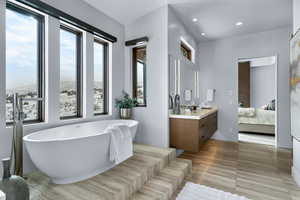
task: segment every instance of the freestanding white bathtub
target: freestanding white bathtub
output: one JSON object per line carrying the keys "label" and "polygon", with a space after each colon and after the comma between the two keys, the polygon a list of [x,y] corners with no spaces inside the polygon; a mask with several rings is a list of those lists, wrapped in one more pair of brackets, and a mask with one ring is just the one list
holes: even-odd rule
{"label": "freestanding white bathtub", "polygon": [[113,124],[125,124],[129,126],[132,134],[132,138],[134,138],[138,127],[138,122],[133,120],[103,120],[105,121],[92,122],[65,126],[44,130],[25,136],[23,139],[28,152],[32,160],[39,170],[48,175],[52,179],[53,183],[60,184],[67,184],[76,182],[87,179],[114,167],[114,163],[110,162],[109,157],[109,151],[110,135],[104,133],[105,128]]}

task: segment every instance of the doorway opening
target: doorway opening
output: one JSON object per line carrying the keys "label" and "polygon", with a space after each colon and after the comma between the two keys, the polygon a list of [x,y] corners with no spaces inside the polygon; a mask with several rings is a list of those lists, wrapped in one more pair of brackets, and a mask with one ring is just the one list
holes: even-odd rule
{"label": "doorway opening", "polygon": [[271,56],[265,57],[243,59],[238,59],[238,104],[239,102],[238,115],[239,141],[246,142],[270,145],[276,146],[277,144],[277,92],[277,56]]}

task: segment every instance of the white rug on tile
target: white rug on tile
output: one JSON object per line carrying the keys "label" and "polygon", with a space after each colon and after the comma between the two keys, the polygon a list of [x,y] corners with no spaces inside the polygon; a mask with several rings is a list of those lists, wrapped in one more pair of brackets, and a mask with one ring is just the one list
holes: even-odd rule
{"label": "white rug on tile", "polygon": [[182,190],[177,197],[176,200],[250,200],[245,197],[240,196],[226,192],[212,188],[205,186],[197,184],[196,184],[189,182],[188,181]]}
{"label": "white rug on tile", "polygon": [[5,200],[6,198],[4,193],[0,190],[0,200]]}

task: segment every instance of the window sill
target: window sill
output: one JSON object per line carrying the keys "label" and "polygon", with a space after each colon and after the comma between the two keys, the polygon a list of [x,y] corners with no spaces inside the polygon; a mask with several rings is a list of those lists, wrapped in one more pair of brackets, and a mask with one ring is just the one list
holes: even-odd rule
{"label": "window sill", "polygon": [[89,119],[103,119],[113,117],[113,115],[109,113],[105,114],[94,115],[92,118]]}
{"label": "window sill", "polygon": [[60,121],[76,120],[81,120],[84,118],[81,116],[71,116],[69,117],[60,117]]}
{"label": "window sill", "polygon": [[[25,123],[23,126],[24,128],[29,127],[34,127],[32,128],[39,126],[43,126],[48,124],[48,123],[44,121],[42,122],[29,123]],[[13,123],[8,124],[6,125],[6,129],[12,129],[13,127]]]}
{"label": "window sill", "polygon": [[[38,123],[24,124],[24,129],[26,129],[28,131],[33,132],[51,128],[55,128],[61,126],[65,126],[80,123],[92,122],[100,120],[108,120],[114,116],[110,113],[108,114],[99,115],[87,118],[79,117],[81,118],[71,118],[63,120],[51,121],[40,122]],[[6,129],[13,129],[13,125],[11,124],[6,126]]]}

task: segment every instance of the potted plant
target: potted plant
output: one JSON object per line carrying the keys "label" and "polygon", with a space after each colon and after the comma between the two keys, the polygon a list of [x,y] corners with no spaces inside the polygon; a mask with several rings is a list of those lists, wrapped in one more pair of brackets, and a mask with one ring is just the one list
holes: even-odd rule
{"label": "potted plant", "polygon": [[136,99],[130,97],[129,94],[124,91],[123,90],[123,94],[121,98],[120,99],[116,99],[116,106],[119,110],[120,114],[120,118],[123,119],[131,119],[132,115],[132,108],[136,106],[137,106],[138,103]]}

